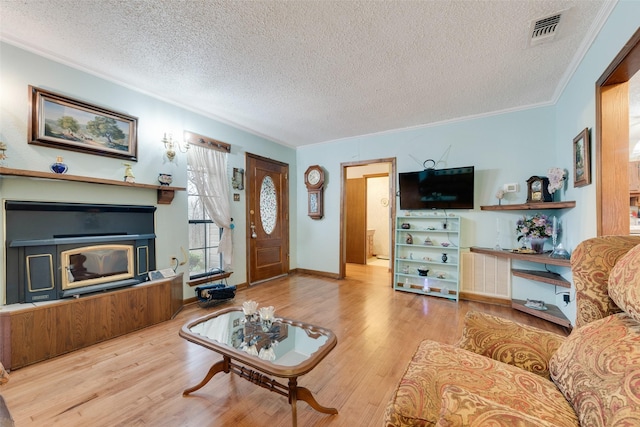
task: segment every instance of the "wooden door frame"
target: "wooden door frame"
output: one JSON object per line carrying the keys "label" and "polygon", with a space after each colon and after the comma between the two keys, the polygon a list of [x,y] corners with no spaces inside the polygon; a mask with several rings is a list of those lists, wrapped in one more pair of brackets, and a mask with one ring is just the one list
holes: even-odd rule
{"label": "wooden door frame", "polygon": [[[597,236],[620,234],[629,234],[628,210],[629,206],[629,183],[628,176],[629,148],[628,80],[640,70],[640,29],[638,29],[601,76],[596,83],[596,143],[595,147],[597,230]],[[626,167],[619,167],[623,162]]]}
{"label": "wooden door frame", "polygon": [[[391,158],[384,158],[342,163],[340,166],[341,170],[340,193],[340,215],[339,262],[339,274],[338,278],[342,279],[346,277],[346,221],[345,217],[346,209],[346,192],[347,167],[363,166],[380,163],[388,163],[391,165],[389,175],[390,188],[389,197],[391,212],[391,218],[395,218],[396,210],[396,157]],[[394,260],[395,233],[390,233],[390,259]],[[391,277],[393,277],[393,263],[392,266]],[[394,285],[390,280],[390,286]]]}
{"label": "wooden door frame", "polygon": [[[250,248],[251,242],[251,232],[250,225],[251,221],[250,208],[250,189],[249,180],[253,178],[253,172],[247,167],[249,163],[248,159],[250,158],[286,167],[289,172],[289,164],[247,152],[245,154],[245,184],[246,192],[245,215],[246,235],[245,239],[246,267],[246,277],[248,286],[277,278],[275,277],[252,283],[250,279],[251,258],[251,252]],[[283,211],[286,216],[283,220],[285,225],[283,227],[283,238],[286,242],[286,247],[285,274],[289,274],[291,270],[290,263],[290,236],[289,193],[289,185],[290,181],[288,175],[286,178],[286,188],[283,187],[283,201]]]}

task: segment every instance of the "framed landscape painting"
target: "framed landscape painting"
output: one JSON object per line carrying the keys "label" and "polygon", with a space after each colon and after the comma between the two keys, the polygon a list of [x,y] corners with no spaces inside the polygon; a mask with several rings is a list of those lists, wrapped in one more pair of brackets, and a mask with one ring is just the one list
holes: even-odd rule
{"label": "framed landscape painting", "polygon": [[589,132],[588,128],[586,128],[576,136],[573,141],[574,167],[574,187],[581,187],[591,183],[590,166],[590,145]]}
{"label": "framed landscape painting", "polygon": [[137,118],[79,101],[31,86],[29,86],[31,97],[31,102],[29,134],[29,143],[54,148],[58,148],[130,160],[137,161]]}

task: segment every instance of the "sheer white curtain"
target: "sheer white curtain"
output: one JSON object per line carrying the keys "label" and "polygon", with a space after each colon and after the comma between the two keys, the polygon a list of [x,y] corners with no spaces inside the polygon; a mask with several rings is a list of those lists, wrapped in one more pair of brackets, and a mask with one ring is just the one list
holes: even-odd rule
{"label": "sheer white curtain", "polygon": [[227,172],[227,153],[216,150],[191,145],[188,154],[189,165],[194,172],[192,180],[201,198],[206,213],[216,224],[223,229],[218,250],[223,256],[224,270],[227,271],[231,269],[233,252],[231,230],[231,223],[229,195],[229,186]]}

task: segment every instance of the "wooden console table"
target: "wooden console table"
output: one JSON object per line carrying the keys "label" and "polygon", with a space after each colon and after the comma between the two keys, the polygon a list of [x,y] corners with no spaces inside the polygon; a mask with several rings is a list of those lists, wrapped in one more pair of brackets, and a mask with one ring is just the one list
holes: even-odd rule
{"label": "wooden console table", "polygon": [[[487,248],[475,247],[471,247],[470,250],[472,252],[540,264],[546,264],[570,268],[570,260],[564,259],[550,258],[548,253],[542,254],[527,254],[515,253],[508,250],[498,250]],[[512,308],[560,325],[571,330],[571,323],[557,306],[550,304],[545,304],[548,310],[537,310],[525,306],[526,301],[520,300],[512,300]],[[516,276],[523,278],[566,288],[571,288],[571,283],[558,274],[553,272],[536,270],[515,269],[511,269],[511,273]]]}
{"label": "wooden console table", "polygon": [[143,283],[126,288],[74,298],[31,304],[18,304],[0,307],[0,360],[7,369],[16,369],[73,351],[171,319],[182,307],[182,295],[183,277],[181,273],[172,278]]}

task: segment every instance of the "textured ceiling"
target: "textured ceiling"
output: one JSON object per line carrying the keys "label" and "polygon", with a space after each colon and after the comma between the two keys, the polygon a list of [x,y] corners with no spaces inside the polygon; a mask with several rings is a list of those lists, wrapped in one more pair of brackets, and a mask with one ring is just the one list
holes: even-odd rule
{"label": "textured ceiling", "polygon": [[[613,6],[611,1],[510,0],[462,1],[198,1],[153,0],[145,1],[98,0],[0,0],[0,36],[3,40],[123,84],[292,147],[542,105],[553,104]],[[564,10],[554,41],[528,48],[530,22]]]}

